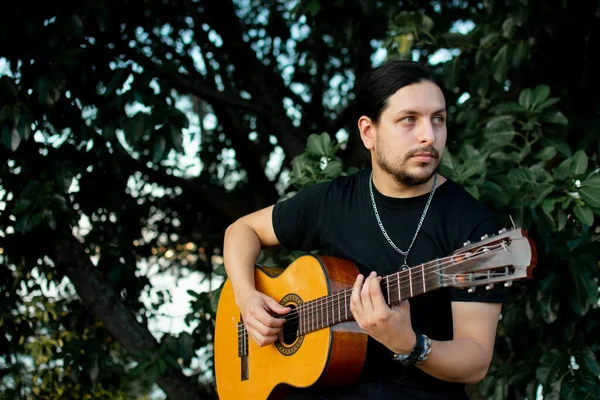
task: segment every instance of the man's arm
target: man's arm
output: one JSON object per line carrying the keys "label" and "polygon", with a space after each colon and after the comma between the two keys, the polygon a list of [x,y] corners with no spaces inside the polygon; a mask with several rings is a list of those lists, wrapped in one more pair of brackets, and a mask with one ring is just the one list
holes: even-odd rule
{"label": "man's arm", "polygon": [[283,319],[274,318],[271,314],[287,314],[291,309],[282,306],[273,299],[255,290],[254,273],[255,265],[262,248],[266,247],[275,246],[279,244],[273,228],[272,217],[273,205],[241,218],[228,227],[225,233],[224,244],[224,263],[228,278],[232,285],[236,300],[248,332],[258,345],[265,345],[273,342],[277,339],[279,330],[284,323]]}
{"label": "man's arm", "polygon": [[[465,302],[452,302],[453,324],[453,341],[431,341],[431,352],[427,360],[416,366],[437,379],[453,382],[474,383],[481,381],[485,376],[491,362],[501,303]],[[416,336],[411,324],[409,302],[406,300],[390,308],[386,303],[380,288],[381,277],[372,272],[367,278],[359,274],[354,285],[350,307],[353,315],[359,326],[375,339],[395,353],[409,354],[416,344]]]}
{"label": "man's arm", "polygon": [[438,341],[432,340],[432,349],[428,359],[418,365],[420,369],[441,380],[471,384],[481,381],[486,375],[493,356],[493,351],[498,320],[502,305],[497,303],[463,302],[452,302],[454,337],[451,341]]}
{"label": "man's arm", "polygon": [[228,277],[232,284],[237,299],[245,293],[254,290],[254,270],[255,264],[263,247],[275,246],[279,244],[272,225],[272,215],[273,205],[240,218],[228,227],[225,233],[224,240],[224,262]]}

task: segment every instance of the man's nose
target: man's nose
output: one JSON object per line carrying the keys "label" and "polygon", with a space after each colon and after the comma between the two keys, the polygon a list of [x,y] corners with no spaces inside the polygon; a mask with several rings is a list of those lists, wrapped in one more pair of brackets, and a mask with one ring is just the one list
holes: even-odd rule
{"label": "man's nose", "polygon": [[436,139],[435,130],[433,126],[431,121],[426,121],[424,120],[421,125],[418,134],[418,140],[420,144],[430,145],[434,143]]}

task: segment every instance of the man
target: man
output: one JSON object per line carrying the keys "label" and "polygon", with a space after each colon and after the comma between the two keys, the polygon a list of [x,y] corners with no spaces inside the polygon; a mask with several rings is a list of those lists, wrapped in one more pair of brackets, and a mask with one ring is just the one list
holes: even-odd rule
{"label": "man", "polygon": [[370,153],[372,166],[352,175],[317,184],[298,193],[289,199],[241,218],[226,230],[224,248],[225,266],[249,334],[260,346],[275,342],[284,320],[271,317],[272,313],[285,314],[290,311],[254,289],[254,266],[262,247],[281,245],[287,248],[303,250],[324,249],[328,255],[353,260],[361,273],[356,280],[351,299],[351,312],[358,325],[369,334],[368,356],[361,378],[355,385],[341,389],[311,388],[296,391],[289,399],[467,399],[463,385],[484,379],[491,361],[498,318],[506,293],[491,291],[485,295],[471,294],[457,289],[445,288],[421,295],[392,308],[385,303],[380,286],[380,277],[451,254],[467,240],[478,241],[485,234],[497,233],[501,226],[485,207],[456,184],[436,172],[445,147],[447,107],[444,91],[436,78],[423,64],[395,60],[375,69],[362,85],[357,95],[358,127],[363,144]]}

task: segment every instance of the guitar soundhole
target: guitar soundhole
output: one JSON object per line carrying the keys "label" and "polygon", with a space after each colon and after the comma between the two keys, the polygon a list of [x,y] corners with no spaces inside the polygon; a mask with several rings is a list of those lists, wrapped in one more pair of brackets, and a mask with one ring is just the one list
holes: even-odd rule
{"label": "guitar soundhole", "polygon": [[284,317],[287,321],[283,326],[282,340],[284,345],[289,346],[293,344],[297,339],[297,333],[299,324],[299,320],[295,305],[287,305],[292,309],[289,314]]}
{"label": "guitar soundhole", "polygon": [[292,355],[299,349],[305,336],[299,336],[297,335],[300,319],[297,311],[297,307],[303,304],[302,300],[297,294],[289,294],[280,300],[280,304],[291,308],[291,312],[282,317],[286,319],[286,322],[281,331],[279,340],[275,342],[276,347],[280,353],[287,356]]}

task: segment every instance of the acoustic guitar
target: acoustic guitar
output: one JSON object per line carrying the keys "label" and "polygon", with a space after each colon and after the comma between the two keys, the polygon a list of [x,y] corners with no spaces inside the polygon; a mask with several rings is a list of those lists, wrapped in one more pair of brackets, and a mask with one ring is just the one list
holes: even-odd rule
{"label": "acoustic guitar", "polygon": [[[214,351],[217,392],[221,400],[260,400],[277,398],[291,387],[305,388],[316,384],[330,386],[351,384],[359,377],[366,357],[368,335],[353,321],[349,303],[353,285],[359,272],[353,263],[344,259],[321,256],[306,255],[298,258],[285,269],[257,267],[255,271],[255,285],[258,290],[293,310],[283,317],[286,321],[276,342],[260,347],[248,335],[229,280],[224,283],[218,304],[214,343]],[[496,284],[511,285],[513,280],[530,279],[537,260],[535,245],[523,229],[502,230],[495,236],[485,236],[477,243],[467,243],[447,257],[438,259],[383,277],[380,284],[388,306],[427,292],[446,287],[468,288],[469,292],[484,286],[488,290]]]}

